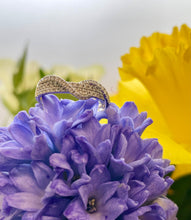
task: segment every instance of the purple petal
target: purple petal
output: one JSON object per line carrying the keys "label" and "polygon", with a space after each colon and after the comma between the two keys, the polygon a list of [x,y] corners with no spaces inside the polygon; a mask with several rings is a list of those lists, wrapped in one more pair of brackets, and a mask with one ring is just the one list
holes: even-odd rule
{"label": "purple petal", "polygon": [[48,216],[42,216],[42,218],[40,219],[45,220],[60,220],[60,217],[56,217]]}
{"label": "purple petal", "polygon": [[5,143],[1,145],[0,152],[3,156],[15,159],[22,160],[29,160],[31,159],[31,155],[30,154],[31,150],[25,148],[21,145],[15,141],[9,141],[5,142]]}
{"label": "purple petal", "polygon": [[39,196],[32,193],[24,192],[21,192],[17,193],[6,196],[6,200],[9,206],[19,209],[27,211],[37,211],[43,207],[43,204],[39,201],[41,201],[41,198]]}
{"label": "purple petal", "polygon": [[88,121],[82,125],[82,128],[75,128],[71,130],[71,133],[76,136],[84,136],[88,141],[89,142],[92,144],[93,144],[95,137],[95,136],[100,128],[100,124],[99,123],[95,118],[90,118],[92,119]]}
{"label": "purple petal", "polygon": [[34,146],[31,153],[31,156],[33,160],[47,160],[51,154],[52,152],[49,146],[48,145],[45,135],[41,134],[42,135],[36,136],[34,138]]}
{"label": "purple petal", "polygon": [[56,196],[51,198],[48,201],[47,205],[43,208],[39,214],[39,219],[44,218],[47,216],[49,216],[53,218],[54,220],[54,217],[59,217],[59,219],[65,219],[63,215],[64,210],[65,210],[69,203],[70,201],[71,203],[71,199],[69,199],[61,197]]}
{"label": "purple petal", "polygon": [[149,194],[150,194],[148,190],[143,190],[141,191],[140,191],[132,197],[130,198],[132,199],[137,202],[138,202],[138,206],[140,206],[148,200]]}
{"label": "purple petal", "polygon": [[0,173],[0,187],[2,187],[6,185],[7,184],[11,184],[11,182],[7,174],[5,173]]}
{"label": "purple petal", "polygon": [[127,214],[123,215],[123,219],[126,220],[140,220],[139,216],[142,216],[143,214],[152,210],[151,207],[147,206],[143,206],[145,207],[141,207],[135,211],[129,214]]}
{"label": "purple petal", "polygon": [[110,181],[111,177],[110,178],[110,174],[108,170],[105,165],[96,165],[93,170],[92,170],[90,174],[91,180],[91,182],[93,185],[98,187],[100,184]]}
{"label": "purple petal", "polygon": [[52,95],[44,95],[46,96],[42,96],[43,110],[43,111],[47,113],[46,115],[51,117],[49,118],[50,122],[54,122],[57,121],[57,118],[60,118],[61,114],[60,107],[59,99],[56,96]]}
{"label": "purple petal", "polygon": [[65,105],[63,109],[63,113],[62,117],[66,119],[72,119],[73,122],[73,119],[78,117],[78,114],[84,110],[85,101],[81,100],[78,101],[77,102],[75,101],[71,101],[66,105]]}
{"label": "purple petal", "polygon": [[76,150],[72,150],[71,153],[71,159],[77,164],[87,164],[88,159],[88,155],[86,153],[82,154],[81,154]]}
{"label": "purple petal", "polygon": [[[128,163],[132,162],[138,160],[136,159],[140,157],[139,156],[142,152],[142,141],[138,134],[134,133],[130,136],[127,148],[126,156],[125,157],[125,161]],[[143,155],[146,153],[144,152],[143,152],[144,154]]]}
{"label": "purple petal", "polygon": [[119,124],[115,124],[117,125],[113,125],[111,128],[111,133],[110,137],[112,145],[112,147],[115,143],[115,141],[116,141],[118,136],[121,132],[120,133],[121,128]]}
{"label": "purple petal", "polygon": [[36,125],[35,121],[31,119],[29,115],[28,115],[26,111],[22,111],[20,112],[15,116],[14,121],[15,124],[19,124],[19,125],[23,126],[29,130],[34,134],[36,135],[37,134],[36,129]]}
{"label": "purple petal", "polygon": [[117,194],[118,198],[120,198],[125,201],[128,208],[131,209],[137,207],[139,203],[130,198],[129,197],[129,192],[131,189],[129,186],[123,183],[121,183],[117,190]]}
{"label": "purple petal", "polygon": [[132,171],[133,169],[132,167],[127,164],[124,160],[125,159],[116,159],[112,156],[110,160],[110,162],[109,169],[112,176],[112,178],[117,179],[117,178],[121,178],[123,176],[127,173]]}
{"label": "purple petal", "polygon": [[84,207],[80,199],[74,199],[67,207],[65,211],[64,212],[64,216],[68,219],[80,219],[84,220],[88,219],[88,213],[86,212]]}
{"label": "purple petal", "polygon": [[145,181],[144,179],[146,185],[147,185],[146,189],[150,192],[149,200],[152,200],[163,194],[170,186],[173,182],[174,181],[170,178],[169,177],[165,179],[160,177],[158,174],[159,173],[152,173],[148,179],[146,176]]}
{"label": "purple petal", "polygon": [[72,127],[74,127],[78,125],[79,124],[84,123],[89,120],[93,117],[93,111],[91,110],[87,110],[81,114],[74,122],[72,125]]}
{"label": "purple petal", "polygon": [[79,175],[84,174],[82,173],[86,173],[86,165],[88,161],[88,156],[85,152],[84,154],[80,154],[77,150],[72,150],[71,153],[71,158],[74,163],[76,166],[76,170],[78,171]]}
{"label": "purple petal", "polygon": [[169,167],[172,167],[168,165],[170,164],[169,163],[165,165],[167,166],[163,167],[164,163],[165,160],[161,159],[153,159],[155,160],[150,160],[148,164],[146,165],[149,170],[150,173],[155,172],[157,172],[160,177],[164,177],[166,174],[166,169],[167,171]]}
{"label": "purple petal", "polygon": [[94,169],[92,170],[90,174],[91,180],[90,184],[84,185],[82,185],[79,189],[79,193],[84,204],[84,205],[86,209],[88,198],[88,197],[93,196],[95,196],[96,191],[100,189],[99,188],[101,184],[110,180],[109,172],[108,172],[106,167],[103,165],[96,165]]}
{"label": "purple petal", "polygon": [[37,104],[37,107],[33,108],[30,108],[29,112],[33,119],[41,129],[50,133],[54,124],[55,123],[61,119],[62,119],[62,113],[63,109],[62,109],[58,99],[56,96],[52,95],[44,95],[46,96],[42,96],[42,102],[41,104]]}
{"label": "purple petal", "polygon": [[33,193],[37,195],[42,195],[43,193],[43,192],[39,187],[35,179],[34,175],[30,166],[25,164],[21,165],[20,165],[11,170],[10,174],[10,178],[16,187],[21,191],[32,193]]}
{"label": "purple petal", "polygon": [[[153,220],[157,219],[162,220],[164,219],[167,220],[167,217],[165,212],[158,204],[154,204],[149,206],[151,209],[151,210],[144,213],[140,216],[141,219],[146,220]],[[168,219],[171,220],[175,220],[176,218],[174,219]]]}
{"label": "purple petal", "polygon": [[73,137],[71,135],[67,135],[63,138],[62,142],[62,146],[61,151],[62,154],[66,155],[67,158],[69,154],[70,155],[71,150],[74,148],[76,144]]}
{"label": "purple petal", "polygon": [[62,120],[61,120],[57,122],[54,124],[54,128],[53,129],[56,136],[57,137],[62,136],[65,132],[71,125],[71,122],[69,122],[64,119]]}
{"label": "purple petal", "polygon": [[64,119],[60,121],[59,121],[54,124],[53,131],[53,135],[55,144],[57,149],[60,151],[61,149],[63,137],[65,137],[67,130],[71,127],[72,123],[70,121],[70,123]]}
{"label": "purple petal", "polygon": [[2,142],[3,143],[12,139],[11,135],[8,130],[8,128],[0,127],[0,147]]}
{"label": "purple petal", "polygon": [[7,174],[1,173],[0,176],[0,188],[1,194],[8,195],[14,193],[16,193],[18,191],[15,186],[14,186],[12,182],[8,176]]}
{"label": "purple petal", "polygon": [[107,139],[107,140],[101,143],[97,146],[97,150],[100,156],[100,161],[98,161],[102,164],[108,165],[106,164],[108,164],[110,159],[111,153],[112,148],[111,143],[109,139]]}
{"label": "purple petal", "polygon": [[32,148],[33,140],[33,135],[31,131],[27,129],[23,126],[18,124],[12,124],[11,126],[10,124],[9,130],[14,139],[19,143],[26,149],[30,149]]}
{"label": "purple petal", "polygon": [[[16,216],[20,214],[21,211],[19,209],[19,211],[14,208],[9,206],[5,198],[7,196],[5,196],[2,202],[1,212],[0,214],[1,220],[7,219],[6,220],[11,218],[12,216]],[[20,215],[20,219],[21,217],[23,215]]]}
{"label": "purple petal", "polygon": [[107,182],[100,185],[98,189],[97,195],[96,195],[99,200],[99,202],[101,205],[105,205],[106,202],[113,196],[120,184],[120,183],[116,181],[111,181],[113,182]]}
{"label": "purple petal", "polygon": [[167,198],[165,197],[162,197],[158,198],[158,199],[154,201],[154,203],[156,202],[158,204],[165,210],[167,218],[167,220],[176,220],[176,217],[178,209],[177,205]]}
{"label": "purple petal", "polygon": [[73,190],[66,184],[65,184],[63,180],[57,179],[55,181],[54,179],[51,185],[52,190],[53,189],[55,193],[61,196],[67,197],[70,196],[76,196],[77,194],[77,190]]}
{"label": "purple petal", "polygon": [[22,217],[22,220],[34,220],[37,216],[37,212],[25,212]]}
{"label": "purple petal", "polygon": [[97,165],[97,162],[99,158],[99,156],[97,150],[88,142],[87,141],[85,137],[76,137],[76,140],[80,147],[83,152],[87,153],[89,158],[88,159],[88,168],[91,169],[96,163]]}
{"label": "purple petal", "polygon": [[93,141],[95,142],[93,143],[92,143],[95,147],[102,142],[103,142],[108,139],[110,139],[110,135],[111,127],[109,124],[104,124],[106,125],[102,125],[102,127],[98,130],[99,131],[95,133],[95,129],[94,132],[95,139]]}
{"label": "purple petal", "polygon": [[30,119],[30,118],[26,111],[21,111],[15,116],[14,121],[14,123],[18,124],[16,123],[22,123],[20,122],[25,123],[25,122],[28,123],[28,122]]}
{"label": "purple petal", "polygon": [[119,137],[118,136],[118,141],[114,146],[112,150],[112,152],[115,158],[117,159],[124,158],[125,156],[125,154],[127,150],[127,144],[128,146],[127,142],[126,137],[121,133]]}
{"label": "purple petal", "polygon": [[59,153],[55,153],[51,155],[49,159],[51,165],[55,168],[59,168],[63,169],[63,170],[68,172],[68,180],[71,180],[74,174],[73,170],[72,169],[66,159],[65,155]]}
{"label": "purple petal", "polygon": [[103,208],[103,211],[102,211],[109,220],[114,220],[118,218],[116,217],[119,217],[122,213],[128,209],[128,208],[124,201],[120,199],[117,198],[113,198],[111,199],[107,202]]}
{"label": "purple petal", "polygon": [[14,159],[6,157],[1,154],[0,155],[0,171],[9,171],[13,168],[21,163],[23,163],[23,160]]}
{"label": "purple petal", "polygon": [[129,192],[129,197],[134,198],[135,195],[139,193],[144,189],[145,189],[145,185],[142,181],[134,180],[130,180],[128,184],[131,190]]}
{"label": "purple petal", "polygon": [[157,139],[153,139],[155,138],[151,139],[144,139],[142,143],[143,145],[144,152],[146,152],[150,154],[152,158],[162,158],[162,155],[163,151],[162,146],[158,143]]}
{"label": "purple petal", "polygon": [[134,127],[135,129],[141,125],[145,120],[147,117],[147,112],[142,112],[136,116],[133,121],[134,121]]}
{"label": "purple petal", "polygon": [[[37,213],[35,212],[25,212],[23,216],[22,215],[22,220],[31,220],[38,219],[37,217]],[[43,220],[60,220],[60,217],[47,216],[43,216],[39,219]]]}
{"label": "purple petal", "polygon": [[92,109],[90,108],[94,109],[95,106],[96,110],[96,112],[99,105],[99,103],[97,99],[95,98],[91,98],[84,101],[84,107],[83,105],[84,109]]}
{"label": "purple petal", "polygon": [[134,102],[127,102],[121,107],[120,112],[120,116],[123,117],[129,116],[130,117],[134,119],[136,116],[137,118],[138,112],[137,108]]}
{"label": "purple petal", "polygon": [[[44,117],[43,113],[42,116],[39,117],[37,114],[34,114],[34,116],[32,116],[32,121],[33,119],[38,127],[39,128],[43,131],[45,131],[49,134],[51,131],[51,129],[44,118]],[[35,111],[39,111],[38,110],[42,111],[42,110],[37,108]],[[31,113],[32,111],[33,113],[32,108],[30,108],[29,113],[31,109]]]}
{"label": "purple petal", "polygon": [[141,137],[141,135],[145,129],[147,127],[154,122],[153,121],[151,118],[147,118],[142,124],[135,129],[135,133],[136,131]]}
{"label": "purple petal", "polygon": [[165,175],[175,170],[175,166],[173,165],[171,165],[169,166],[164,169],[165,171],[164,175]]}
{"label": "purple petal", "polygon": [[120,126],[123,133],[125,134],[126,138],[129,137],[132,132],[133,132],[134,128],[134,124],[133,119],[128,116],[126,117],[124,117],[120,119]]}
{"label": "purple petal", "polygon": [[122,198],[120,199],[127,200],[129,196],[128,194],[130,193],[128,192],[130,189],[130,188],[127,184],[121,183],[119,187],[117,189],[117,197]]}
{"label": "purple petal", "polygon": [[112,103],[107,107],[106,111],[108,119],[108,124],[116,124],[118,123],[120,119],[119,112],[119,108],[113,103]]}
{"label": "purple petal", "polygon": [[81,186],[86,184],[90,182],[91,178],[86,174],[83,173],[80,179],[78,179],[72,183],[71,188],[73,189],[77,189]]}
{"label": "purple petal", "polygon": [[131,162],[128,164],[134,168],[137,168],[142,165],[148,164],[151,160],[151,158],[149,154],[145,154],[144,157],[138,160],[136,160],[132,162]]}
{"label": "purple petal", "polygon": [[46,187],[49,183],[53,177],[54,173],[52,170],[52,169],[42,162],[37,162],[33,161],[31,165],[35,178],[37,182],[41,189],[47,188]]}
{"label": "purple petal", "polygon": [[94,195],[97,194],[96,190],[93,186],[92,184],[85,184],[87,185],[83,185],[78,189],[80,197],[83,203],[85,211],[87,208],[88,198],[92,196],[96,196]]}

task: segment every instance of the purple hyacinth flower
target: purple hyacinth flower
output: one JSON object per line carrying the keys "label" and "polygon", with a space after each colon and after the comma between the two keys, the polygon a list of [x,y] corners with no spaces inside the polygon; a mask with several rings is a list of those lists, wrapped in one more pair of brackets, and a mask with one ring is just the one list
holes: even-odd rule
{"label": "purple hyacinth flower", "polygon": [[104,165],[96,165],[89,175],[91,179],[88,183],[83,185],[78,188],[79,193],[79,197],[75,198],[65,210],[64,215],[69,219],[115,219],[128,208],[124,200],[118,198],[115,194],[120,186],[120,181],[111,181],[110,173]]}
{"label": "purple hyacinth flower", "polygon": [[[55,96],[51,95],[42,96],[42,102],[29,110],[29,114],[23,111],[16,115],[13,122],[6,128],[0,128],[0,219],[45,220],[72,219],[71,220],[85,219],[89,220],[106,219],[112,220],[117,219],[140,219],[156,220],[161,219],[172,220],[176,219],[177,206],[171,201],[165,197],[166,193],[173,181],[167,174],[175,169],[168,160],[162,158],[162,147],[156,139],[142,139],[141,135],[152,122],[145,113],[139,113],[134,103],[126,102],[120,110],[113,102],[105,109],[99,109],[99,103],[95,98],[84,101],[60,100]],[[106,124],[100,123],[102,118],[108,119]]]}
{"label": "purple hyacinth flower", "polygon": [[124,214],[123,217],[124,220],[137,220],[141,219],[146,220],[164,220],[162,219],[169,220],[177,220],[176,216],[177,210],[178,209],[176,203],[175,205],[172,201],[165,197],[160,197],[154,201],[149,205],[144,207],[141,207],[135,211],[129,214]]}

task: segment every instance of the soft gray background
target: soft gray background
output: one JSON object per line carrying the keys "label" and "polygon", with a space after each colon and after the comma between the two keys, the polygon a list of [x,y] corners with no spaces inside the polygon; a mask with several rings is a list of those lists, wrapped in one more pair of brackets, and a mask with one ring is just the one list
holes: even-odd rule
{"label": "soft gray background", "polygon": [[138,46],[140,38],[144,35],[148,36],[157,31],[171,33],[173,26],[185,23],[191,26],[191,0],[91,0],[0,0],[0,58],[9,58],[16,60],[20,57],[26,44],[29,44],[29,49],[28,60],[35,60],[43,66],[48,67],[57,64],[74,66],[75,68],[88,66],[94,64],[100,64],[104,66],[106,74],[103,80],[104,85],[110,92],[115,91],[118,78],[118,68],[121,64],[120,58],[123,54],[128,52],[131,46]]}

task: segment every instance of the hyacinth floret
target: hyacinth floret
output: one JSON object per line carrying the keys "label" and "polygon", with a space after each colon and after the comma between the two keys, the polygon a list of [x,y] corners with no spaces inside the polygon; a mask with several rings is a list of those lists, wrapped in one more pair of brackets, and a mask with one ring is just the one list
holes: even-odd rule
{"label": "hyacinth floret", "polygon": [[174,169],[169,160],[162,159],[162,148],[156,139],[142,139],[141,135],[145,129],[152,121],[145,112],[139,114],[136,105],[132,102],[126,102],[120,110],[113,102],[105,109],[100,110],[98,100],[92,99],[75,101],[69,100],[59,100],[55,95],[47,95],[42,97],[42,101],[29,110],[29,114],[24,111],[19,112],[8,127],[0,128],[0,219],[45,220],[74,219],[93,220],[104,219],[133,220],[143,219],[152,220],[159,219],[176,220],[177,206],[165,196],[173,180],[166,175]]}

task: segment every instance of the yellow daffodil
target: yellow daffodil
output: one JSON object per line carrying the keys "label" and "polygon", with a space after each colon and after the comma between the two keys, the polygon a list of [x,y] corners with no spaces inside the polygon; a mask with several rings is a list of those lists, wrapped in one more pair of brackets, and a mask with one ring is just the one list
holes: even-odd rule
{"label": "yellow daffodil", "polygon": [[180,30],[175,26],[171,34],[154,33],[149,37],[144,37],[141,39],[139,48],[131,47],[129,53],[122,56],[122,67],[118,69],[121,77],[118,87],[118,93],[112,97],[112,101],[120,105],[127,100],[133,100],[138,105],[139,111],[148,111],[148,116],[152,118],[154,122],[147,130],[144,137],[158,137],[159,141],[164,149],[164,158],[169,158],[173,164],[177,164],[177,170],[174,175],[177,177],[186,173],[191,173],[191,29],[186,25],[182,25]]}

